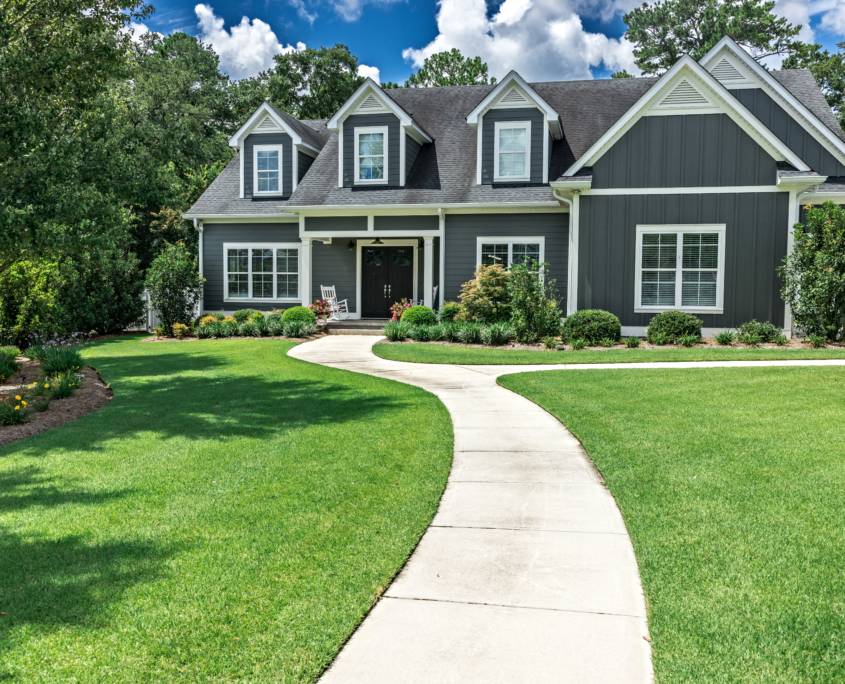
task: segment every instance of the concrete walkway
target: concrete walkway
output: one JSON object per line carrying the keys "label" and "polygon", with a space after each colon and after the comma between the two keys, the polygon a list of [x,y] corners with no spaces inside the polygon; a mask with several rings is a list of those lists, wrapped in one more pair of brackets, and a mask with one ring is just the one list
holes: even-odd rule
{"label": "concrete walkway", "polygon": [[380,359],[370,352],[377,337],[333,336],[294,347],[288,354],[298,359],[400,381],[424,388],[438,396],[451,413],[455,435],[454,460],[447,487],[436,516],[405,567],[361,625],[321,681],[327,684],[547,683],[636,684],[651,682],[652,675],[644,599],[631,543],[617,507],[580,443],[555,419],[533,403],[495,384],[500,374],[551,368],[527,366],[471,367],[411,364]]}

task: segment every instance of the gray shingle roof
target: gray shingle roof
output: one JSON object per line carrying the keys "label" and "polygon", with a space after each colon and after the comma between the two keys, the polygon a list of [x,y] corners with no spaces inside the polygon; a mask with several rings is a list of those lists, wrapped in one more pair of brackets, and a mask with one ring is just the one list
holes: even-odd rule
{"label": "gray shingle roof", "polygon": [[321,150],[328,138],[330,133],[325,126],[326,120],[298,120],[282,110],[269,103],[267,104],[302,138],[303,142]]}
{"label": "gray shingle roof", "polygon": [[837,177],[830,177],[823,183],[818,186],[817,195],[832,194],[845,195],[845,177],[841,176]]}
{"label": "gray shingle roof", "polygon": [[772,75],[793,95],[811,111],[817,118],[841,140],[845,143],[845,134],[809,69],[793,69],[795,70],[772,71]]}

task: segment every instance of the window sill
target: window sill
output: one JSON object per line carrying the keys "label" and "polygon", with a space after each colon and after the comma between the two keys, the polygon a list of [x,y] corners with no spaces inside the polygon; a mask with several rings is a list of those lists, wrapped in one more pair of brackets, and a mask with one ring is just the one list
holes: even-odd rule
{"label": "window sill", "polygon": [[274,299],[266,298],[262,298],[258,299],[254,298],[224,298],[223,302],[232,303],[266,303],[270,304],[279,303],[298,303],[302,301],[301,298]]}
{"label": "window sill", "polygon": [[388,185],[388,180],[355,180],[353,185]]}
{"label": "window sill", "polygon": [[634,312],[637,313],[660,313],[668,311],[680,311],[686,313],[717,314],[723,314],[724,312],[723,308],[669,307],[635,307]]}
{"label": "window sill", "polygon": [[509,183],[525,183],[531,181],[531,177],[494,177],[494,182]]}

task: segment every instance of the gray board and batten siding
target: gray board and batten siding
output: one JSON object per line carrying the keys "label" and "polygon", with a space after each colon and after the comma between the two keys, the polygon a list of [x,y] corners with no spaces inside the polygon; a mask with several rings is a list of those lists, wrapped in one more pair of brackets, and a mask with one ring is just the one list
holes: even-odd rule
{"label": "gray board and batten siding", "polygon": [[593,189],[617,188],[762,186],[776,184],[777,170],[776,161],[733,121],[725,114],[697,114],[690,115],[642,117],[592,166]]}
{"label": "gray board and batten siding", "polygon": [[524,214],[446,214],[446,252],[444,301],[456,301],[464,283],[472,279],[477,265],[477,237],[545,237],[544,260],[549,263],[549,276],[556,281],[556,287],[562,300],[566,302],[568,270],[568,213],[562,212]]}
{"label": "gray board and batten siding", "polygon": [[[546,129],[544,115],[538,108],[525,108],[509,109],[493,109],[484,114],[482,120],[482,185],[494,184],[495,124],[496,122],[531,121],[530,183],[543,183],[543,138]],[[514,181],[498,181],[502,183],[509,183]]]}
{"label": "gray board and batten siding", "polygon": [[841,163],[766,93],[762,89],[753,88],[729,91],[814,171],[822,175],[831,176],[845,176],[845,166]]}
{"label": "gray board and batten siding", "polygon": [[203,232],[203,276],[206,280],[204,285],[203,306],[204,311],[229,311],[245,308],[267,311],[277,308],[285,308],[297,305],[298,302],[279,303],[275,302],[262,303],[254,302],[224,302],[224,260],[223,243],[243,243],[247,244],[266,243],[301,243],[298,222],[271,224],[240,224],[206,223]]}
{"label": "gray board and batten siding", "polygon": [[329,217],[304,217],[304,232],[309,233],[320,234],[334,231],[343,232],[367,232],[367,216],[331,216]]}
{"label": "gray board and batten siding", "polygon": [[281,193],[276,195],[260,195],[260,199],[269,198],[289,198],[293,191],[292,162],[293,145],[290,136],[286,133],[264,133],[260,134],[252,134],[247,137],[244,144],[244,161],[243,165],[244,177],[244,198],[253,198],[254,164],[254,145],[283,145],[282,160],[282,176]]}
{"label": "gray board and batten siding", "polygon": [[647,327],[654,313],[635,313],[636,245],[636,225],[725,224],[724,314],[697,314],[707,328],[732,328],[752,319],[771,322],[779,326],[784,324],[784,304],[780,296],[781,283],[776,271],[787,252],[788,193],[726,193],[722,194],[638,195],[616,196],[583,196],[580,203],[578,294],[578,309],[604,309],[617,315],[623,326]]}
{"label": "gray board and batten siding", "polygon": [[[399,135],[400,127],[399,120],[394,114],[385,113],[381,114],[351,115],[343,122],[343,187],[356,187],[375,188],[387,186],[395,187],[400,185],[400,142]],[[387,157],[387,176],[388,182],[384,184],[355,184],[355,127],[388,126],[388,139],[386,143]]]}

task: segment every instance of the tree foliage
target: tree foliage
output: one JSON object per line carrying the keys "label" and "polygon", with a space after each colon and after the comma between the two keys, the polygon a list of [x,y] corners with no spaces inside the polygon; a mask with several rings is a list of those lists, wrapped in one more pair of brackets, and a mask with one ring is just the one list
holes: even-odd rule
{"label": "tree foliage", "polygon": [[510,296],[508,292],[508,282],[510,274],[501,264],[487,265],[482,264],[477,267],[474,278],[462,285],[460,297],[461,303],[461,311],[455,320],[464,321],[474,321],[487,323],[507,320],[510,315]]}
{"label": "tree foliage", "polygon": [[784,265],[779,270],[783,281],[782,296],[791,307],[796,326],[806,334],[822,335],[829,340],[842,340],[845,335],[845,210],[828,200],[821,207],[808,207],[806,225],[796,224],[794,228],[794,251],[786,257]]}
{"label": "tree foliage", "polygon": [[789,69],[808,68],[825,96],[829,105],[836,115],[841,127],[845,128],[845,42],[836,44],[840,51],[832,54],[819,44],[796,43],[792,54],[787,57],[782,64],[782,68]]}
{"label": "tree foliage", "polygon": [[202,288],[205,281],[200,275],[197,260],[184,244],[173,244],[166,246],[147,269],[146,286],[152,307],[158,314],[161,323],[169,333],[175,323],[190,325],[195,315],[196,308],[202,296]]}
{"label": "tree foliage", "polygon": [[511,308],[511,316],[510,320],[516,339],[521,342],[532,342],[546,336],[555,336],[559,334],[561,325],[561,314],[558,306],[561,299],[555,288],[556,281],[546,275],[549,265],[530,258],[521,263],[512,265],[507,287]]}
{"label": "tree foliage", "polygon": [[436,53],[425,59],[423,66],[405,82],[405,87],[431,87],[484,84],[496,84],[496,77],[488,78],[488,66],[477,56],[473,58],[464,57],[456,47],[451,50]]}
{"label": "tree foliage", "polygon": [[646,3],[626,14],[623,19],[628,26],[625,37],[635,45],[634,52],[637,65],[644,74],[658,74],[670,69],[685,53],[698,60],[724,36],[729,36],[749,51],[755,59],[789,52],[801,27],[790,24],[786,19],[773,14],[774,0],[659,0],[652,4]]}

